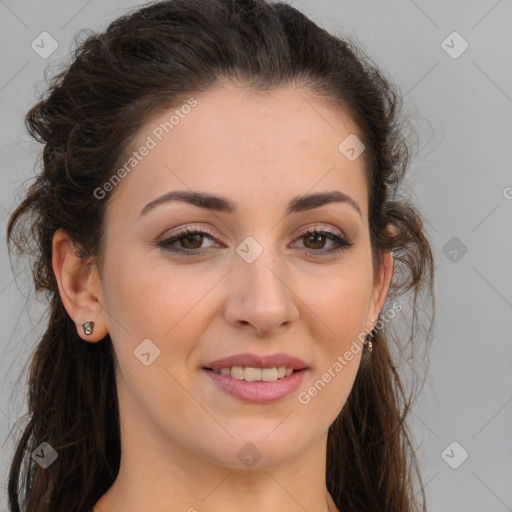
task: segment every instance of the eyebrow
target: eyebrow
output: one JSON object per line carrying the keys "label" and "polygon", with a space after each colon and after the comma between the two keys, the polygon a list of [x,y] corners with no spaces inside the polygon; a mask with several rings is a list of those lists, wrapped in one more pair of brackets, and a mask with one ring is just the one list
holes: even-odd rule
{"label": "eyebrow", "polygon": [[[218,196],[194,191],[172,191],[157,198],[146,205],[142,210],[139,216],[143,216],[158,206],[171,201],[181,201],[202,208],[219,212],[234,213],[238,211],[238,203],[222,196]],[[330,203],[345,203],[351,205],[358,213],[362,220],[362,213],[360,207],[354,199],[344,193],[337,191],[330,191],[328,192],[308,194],[295,197],[289,201],[286,211],[286,215],[293,213],[302,212],[323,206]]]}

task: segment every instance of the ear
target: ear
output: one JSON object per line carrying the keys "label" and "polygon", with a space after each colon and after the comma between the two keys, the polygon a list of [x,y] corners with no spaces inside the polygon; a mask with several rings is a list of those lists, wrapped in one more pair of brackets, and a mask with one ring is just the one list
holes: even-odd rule
{"label": "ear", "polygon": [[[104,338],[108,333],[104,315],[104,310],[102,306],[100,280],[96,265],[92,264],[89,259],[85,259],[78,254],[75,243],[61,227],[54,233],[53,240],[52,265],[56,278],[61,299],[66,310],[75,323],[79,336],[86,341],[96,342]],[[85,335],[82,324],[89,321],[94,321],[94,329],[90,335]]]}
{"label": "ear", "polygon": [[382,263],[374,278],[374,283],[372,291],[372,295],[369,307],[368,320],[368,325],[371,325],[367,332],[371,332],[377,322],[380,313],[384,305],[386,299],[393,273],[393,255],[392,251],[388,250],[383,253]]}

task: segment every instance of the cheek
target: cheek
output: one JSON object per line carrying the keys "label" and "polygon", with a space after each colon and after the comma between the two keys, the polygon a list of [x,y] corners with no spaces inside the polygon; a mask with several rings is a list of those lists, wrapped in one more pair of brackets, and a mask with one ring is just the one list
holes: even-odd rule
{"label": "cheek", "polygon": [[354,267],[352,272],[346,273],[341,272],[322,287],[317,288],[317,292],[307,304],[315,314],[314,325],[311,329],[313,339],[317,340],[315,347],[317,364],[309,381],[301,389],[298,402],[311,411],[316,411],[323,416],[323,420],[330,424],[342,409],[351,391],[359,366],[362,354],[362,345],[371,289],[372,276],[365,271],[356,272]]}
{"label": "cheek", "polygon": [[132,256],[125,254],[123,258],[116,259],[117,254],[112,254],[111,261],[119,262],[109,266],[106,272],[108,278],[106,286],[105,309],[110,313],[109,328],[113,339],[120,340],[129,337],[134,349],[144,338],[150,338],[162,351],[173,343],[174,339],[179,340],[179,347],[185,347],[187,338],[193,338],[200,327],[200,315],[204,315],[203,304],[209,292],[222,276],[208,272],[193,272],[191,266],[176,265],[161,258],[156,262],[150,258],[139,258],[135,252]]}
{"label": "cheek", "polygon": [[330,339],[334,339],[338,342],[356,336],[366,325],[366,317],[370,301],[372,289],[372,271],[370,262],[361,258],[359,262],[342,264],[337,271],[331,273],[315,285],[316,290],[315,294],[310,294],[307,302],[318,317],[318,324],[324,322]]}

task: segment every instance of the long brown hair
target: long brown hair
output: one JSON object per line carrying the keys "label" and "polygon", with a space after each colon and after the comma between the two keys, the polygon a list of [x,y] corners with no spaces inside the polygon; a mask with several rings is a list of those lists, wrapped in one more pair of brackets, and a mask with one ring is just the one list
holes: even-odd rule
{"label": "long brown hair", "polygon": [[[30,255],[36,290],[45,290],[51,312],[48,326],[32,357],[29,377],[28,420],[17,441],[7,486],[11,511],[48,512],[82,511],[92,507],[114,482],[120,466],[120,432],[113,347],[109,335],[98,343],[83,343],[61,301],[52,267],[52,235],[62,227],[81,248],[84,261],[101,264],[106,200],[97,200],[93,191],[107,181],[124,157],[137,131],[150,116],[225,78],[255,91],[292,85],[313,92],[348,111],[362,133],[368,194],[370,235],[375,268],[381,264],[383,251],[394,251],[394,273],[387,299],[400,301],[412,314],[412,325],[407,335],[392,333],[393,323],[384,317],[372,340],[373,352],[362,359],[349,399],[328,431],[326,486],[341,511],[408,512],[427,509],[421,479],[405,419],[416,396],[407,393],[397,360],[408,347],[416,358],[418,347],[428,345],[434,314],[432,253],[419,212],[398,191],[412,155],[413,145],[399,91],[353,39],[334,37],[287,3],[270,3],[264,0],[169,0],[148,5],[113,21],[103,34],[89,34],[78,44],[71,63],[53,77],[46,92],[26,115],[27,131],[44,146],[40,171],[8,222],[7,237],[10,251]],[[45,441],[58,452],[58,461],[45,470],[33,461],[30,453]],[[426,331],[419,331],[417,322],[421,296],[432,306]],[[414,368],[408,358],[406,370]]]}

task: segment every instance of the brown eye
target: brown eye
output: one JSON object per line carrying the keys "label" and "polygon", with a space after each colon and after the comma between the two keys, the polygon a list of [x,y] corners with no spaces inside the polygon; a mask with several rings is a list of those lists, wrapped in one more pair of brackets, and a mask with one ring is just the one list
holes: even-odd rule
{"label": "brown eye", "polygon": [[[322,249],[327,239],[327,237],[326,237],[321,234],[314,232],[315,233],[304,236],[304,240],[308,242],[304,244],[310,249]],[[307,245],[311,242],[312,246]],[[316,242],[314,241],[316,238]]]}
{"label": "brown eye", "polygon": [[[326,231],[311,230],[304,233],[298,239],[303,239],[305,248],[310,252],[317,253],[320,255],[325,255],[334,253],[341,250],[345,250],[354,244],[347,241],[343,238],[333,233]],[[325,244],[328,240],[334,242],[334,247],[325,250],[321,250],[325,247]]]}
{"label": "brown eye", "polygon": [[194,234],[190,234],[183,237],[177,240],[181,240],[181,244],[184,248],[189,249],[199,249],[201,246],[204,238],[202,234],[196,233]]}
{"label": "brown eye", "polygon": [[[214,242],[213,236],[207,232],[197,229],[188,229],[182,230],[168,238],[157,243],[157,245],[168,251],[186,255],[194,255],[203,254],[212,247],[202,247],[206,238]],[[176,247],[173,247],[177,244],[180,244]]]}

